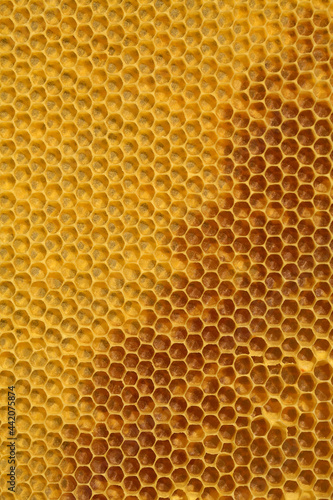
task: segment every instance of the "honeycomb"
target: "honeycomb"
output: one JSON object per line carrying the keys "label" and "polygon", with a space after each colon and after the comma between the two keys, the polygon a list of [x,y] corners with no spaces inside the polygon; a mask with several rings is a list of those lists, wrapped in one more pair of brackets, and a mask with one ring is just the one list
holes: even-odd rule
{"label": "honeycomb", "polygon": [[[1,191],[0,376],[1,500],[333,500],[332,478],[333,354],[332,345],[331,210],[332,158],[332,84],[333,2],[329,0],[219,0],[215,1],[187,0],[2,0],[1,9]],[[7,389],[16,386],[16,491],[8,491]]]}

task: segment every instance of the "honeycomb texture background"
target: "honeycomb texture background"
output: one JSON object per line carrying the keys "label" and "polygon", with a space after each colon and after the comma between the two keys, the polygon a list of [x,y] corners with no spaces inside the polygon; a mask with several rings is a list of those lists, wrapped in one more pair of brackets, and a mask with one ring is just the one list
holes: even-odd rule
{"label": "honeycomb texture background", "polygon": [[[112,0],[4,0],[1,5],[1,105],[1,279],[0,290],[1,500],[29,500],[332,500],[332,383],[331,176],[333,3],[329,0],[232,1]],[[7,385],[17,386],[17,493],[7,491]]]}

